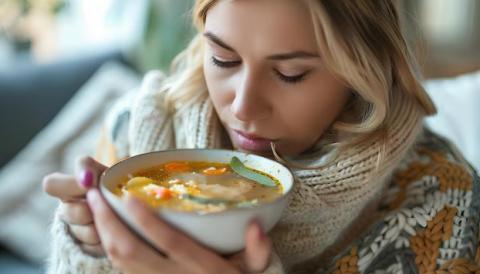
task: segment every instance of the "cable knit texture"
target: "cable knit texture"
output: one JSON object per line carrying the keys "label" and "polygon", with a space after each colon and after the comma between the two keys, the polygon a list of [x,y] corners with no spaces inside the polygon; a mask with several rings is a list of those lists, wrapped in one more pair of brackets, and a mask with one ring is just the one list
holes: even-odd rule
{"label": "cable knit texture", "polygon": [[96,258],[84,253],[69,234],[67,225],[60,220],[58,210],[53,222],[51,232],[54,236],[52,245],[53,247],[49,260],[47,274],[72,273],[70,274],[79,273],[119,274],[121,273],[112,268],[110,261],[105,258]]}
{"label": "cable knit texture", "polygon": [[[373,224],[382,220],[377,214],[380,202],[391,182],[394,171],[401,167],[406,166],[415,159],[417,154],[414,149],[419,140],[424,137],[422,129],[422,115],[417,109],[413,100],[399,93],[394,93],[393,103],[391,111],[397,115],[393,117],[387,132],[387,145],[383,146],[380,137],[358,146],[342,154],[333,164],[318,170],[293,170],[296,180],[292,197],[282,218],[270,234],[274,243],[275,250],[270,266],[264,273],[312,273],[332,268],[333,258],[351,250],[348,247]],[[123,109],[116,108],[116,117],[122,117],[122,111],[128,112],[130,117],[127,121],[118,119],[107,125],[107,131],[112,133],[114,128],[126,128],[125,134],[110,135],[111,141],[117,149],[116,154],[120,158],[147,152],[175,148],[217,148],[222,146],[225,135],[212,104],[209,99],[193,106],[184,112],[168,115],[163,106],[163,93],[158,92],[163,76],[158,72],[152,72],[146,76],[138,95],[131,105]],[[50,273],[114,273],[106,259],[95,259],[83,254],[73,242],[61,222],[56,221],[53,226],[53,234],[55,238],[50,264]],[[317,165],[322,159],[307,159],[313,165]],[[377,153],[383,149],[385,157],[379,161]],[[127,123],[125,127],[119,126],[118,123]]]}

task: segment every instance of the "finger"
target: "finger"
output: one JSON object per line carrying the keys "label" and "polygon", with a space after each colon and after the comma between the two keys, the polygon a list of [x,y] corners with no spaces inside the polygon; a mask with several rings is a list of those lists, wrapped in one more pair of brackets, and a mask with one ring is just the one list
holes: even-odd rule
{"label": "finger", "polygon": [[92,187],[98,186],[98,181],[100,176],[104,171],[107,167],[96,161],[91,157],[86,156],[77,158],[75,169],[75,173],[77,177],[79,183],[83,188],[88,189]]}
{"label": "finger", "polygon": [[96,257],[100,257],[105,256],[105,253],[101,244],[97,244],[93,245],[82,243],[81,245],[80,243],[80,248],[86,253],[92,256]]}
{"label": "finger", "polygon": [[132,196],[127,196],[127,208],[134,219],[140,227],[148,239],[152,241],[157,248],[166,254],[171,259],[179,263],[186,265],[190,269],[214,269],[221,268],[226,269],[231,266],[222,258],[199,244],[163,221],[147,206]]}
{"label": "finger", "polygon": [[87,225],[93,223],[93,217],[90,209],[85,201],[78,201],[76,202],[67,202],[63,203],[60,207],[60,218],[64,221],[69,224],[76,225]]}
{"label": "finger", "polygon": [[272,250],[272,246],[271,241],[262,228],[260,224],[256,220],[249,225],[247,229],[246,237],[245,258],[245,266],[248,272],[261,272],[267,268]]}
{"label": "finger", "polygon": [[100,239],[93,223],[92,224],[86,225],[70,225],[69,228],[70,232],[72,235],[78,242],[92,245],[96,245],[100,244]]}
{"label": "finger", "polygon": [[185,250],[198,249],[189,239],[167,224],[157,216],[147,207],[140,202],[140,201],[129,195],[126,200],[128,209],[130,214],[133,218],[140,226],[144,233],[155,243],[158,248],[166,253],[170,257],[181,257],[185,258],[188,254],[180,254]]}
{"label": "finger", "polygon": [[[128,229],[119,219],[106,203],[97,189],[91,189],[87,194],[88,203],[92,210],[98,234],[100,238],[103,247],[109,258],[117,264],[124,266],[135,261],[137,259],[145,260],[147,258],[154,258],[158,261],[168,261],[148,246]],[[139,254],[143,258],[138,258]]]}
{"label": "finger", "polygon": [[69,200],[74,200],[79,199],[85,196],[86,190],[80,187],[77,182],[74,176],[58,173],[53,173],[44,177],[42,183],[44,191],[50,195],[66,201]]}

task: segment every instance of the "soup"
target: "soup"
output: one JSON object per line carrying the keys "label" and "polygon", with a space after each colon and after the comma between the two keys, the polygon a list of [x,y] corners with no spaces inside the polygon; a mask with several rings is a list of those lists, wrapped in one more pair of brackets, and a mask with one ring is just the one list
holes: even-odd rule
{"label": "soup", "polygon": [[281,196],[283,192],[282,186],[277,179],[265,173],[245,166],[234,156],[230,164],[207,162],[181,161],[169,162],[131,174],[118,184],[114,192],[117,196],[123,196],[129,193],[142,200],[154,208],[163,207],[181,211],[205,213],[216,212],[231,208],[251,207],[263,203],[272,201]]}

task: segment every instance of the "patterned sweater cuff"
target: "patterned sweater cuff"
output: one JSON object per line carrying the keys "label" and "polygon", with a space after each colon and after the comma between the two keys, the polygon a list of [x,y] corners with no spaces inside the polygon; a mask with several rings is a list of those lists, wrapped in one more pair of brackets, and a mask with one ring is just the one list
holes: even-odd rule
{"label": "patterned sweater cuff", "polygon": [[52,238],[51,253],[47,265],[47,274],[97,274],[119,274],[121,273],[113,268],[109,260],[105,257],[101,257],[97,258],[87,254],[81,250],[80,246],[76,244],[71,235],[69,234],[67,225],[60,220],[59,215],[59,210],[57,210],[51,229]]}

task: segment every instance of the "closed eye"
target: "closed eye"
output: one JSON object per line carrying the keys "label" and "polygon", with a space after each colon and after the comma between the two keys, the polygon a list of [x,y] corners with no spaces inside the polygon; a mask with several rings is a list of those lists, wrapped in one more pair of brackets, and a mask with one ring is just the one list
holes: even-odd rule
{"label": "closed eye", "polygon": [[279,77],[279,79],[287,83],[292,83],[290,84],[301,82],[309,72],[309,71],[296,75],[292,76],[288,76],[283,74],[277,70],[275,70],[275,74]]}
{"label": "closed eye", "polygon": [[219,67],[224,68],[231,68],[236,66],[240,64],[242,62],[240,61],[222,61],[218,59],[213,56],[211,58],[213,64]]}
{"label": "closed eye", "polygon": [[[291,84],[293,84],[301,82],[309,72],[309,71],[296,75],[292,76],[285,75],[283,74],[279,71],[275,69],[274,71],[278,78],[282,81]],[[241,64],[241,61],[222,61],[217,58],[213,56],[211,58],[212,63],[216,66],[226,69],[235,67]]]}

